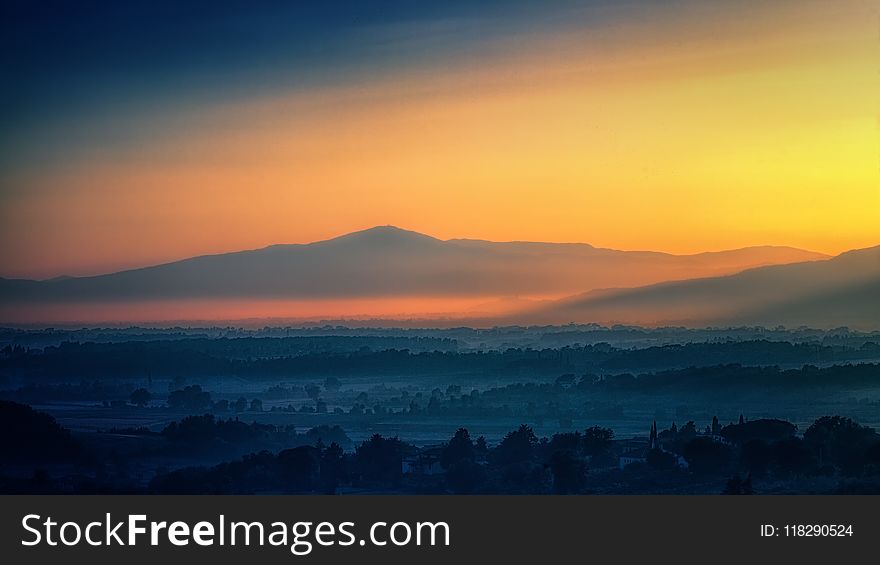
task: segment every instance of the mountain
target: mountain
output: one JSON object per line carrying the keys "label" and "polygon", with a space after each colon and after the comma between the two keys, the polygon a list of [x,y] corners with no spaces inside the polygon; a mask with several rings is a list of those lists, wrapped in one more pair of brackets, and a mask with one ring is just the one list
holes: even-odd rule
{"label": "mountain", "polygon": [[733,273],[753,266],[825,259],[825,255],[787,247],[753,247],[736,250],[688,255],[604,249],[585,244],[506,242],[458,239],[446,241],[391,226],[382,226],[311,244],[273,245],[262,249],[196,257],[171,263],[98,276],[57,278],[45,281],[0,280],[0,304],[170,300],[209,299],[271,299],[308,300],[377,298],[403,296],[479,297],[558,297],[597,288],[645,285],[662,281]]}
{"label": "mountain", "polygon": [[522,313],[522,319],[535,323],[591,322],[606,323],[709,325],[742,325],[836,327],[845,325],[853,328],[880,329],[880,246],[865,249],[850,251],[828,260],[754,268],[732,275],[662,283],[636,288],[588,292]]}

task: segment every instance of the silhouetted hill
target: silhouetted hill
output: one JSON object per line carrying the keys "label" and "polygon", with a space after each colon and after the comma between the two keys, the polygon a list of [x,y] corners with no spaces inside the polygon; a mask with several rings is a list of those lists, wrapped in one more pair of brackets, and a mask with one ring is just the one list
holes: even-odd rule
{"label": "silhouetted hill", "polygon": [[171,263],[98,276],[54,279],[46,281],[0,280],[0,303],[43,302],[71,302],[211,298],[262,299],[291,299],[295,300],[416,296],[480,297],[525,296],[559,296],[596,288],[644,285],[669,280],[730,273],[760,265],[823,259],[821,254],[786,247],[756,247],[723,252],[682,255],[602,249],[585,244],[514,242],[500,243],[472,240],[442,240],[390,226],[382,226],[311,244],[272,245],[263,249],[197,257]]}
{"label": "silhouetted hill", "polygon": [[736,325],[748,324],[825,327],[848,326],[855,328],[880,328],[880,246],[844,253],[829,260],[757,268],[726,276],[662,283],[638,288],[592,292],[559,301],[528,313],[524,317],[533,322],[612,322],[653,324],[664,323]]}
{"label": "silhouetted hill", "polygon": [[79,455],[81,448],[78,442],[70,435],[69,431],[60,426],[52,416],[34,409],[29,406],[0,399],[0,461],[12,463],[21,461],[42,462],[63,462],[72,460]]}

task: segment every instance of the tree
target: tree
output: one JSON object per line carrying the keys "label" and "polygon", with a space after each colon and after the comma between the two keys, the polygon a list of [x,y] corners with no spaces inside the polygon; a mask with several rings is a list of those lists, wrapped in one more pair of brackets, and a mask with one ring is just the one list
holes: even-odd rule
{"label": "tree", "polygon": [[509,432],[494,451],[495,458],[501,465],[526,461],[532,458],[534,449],[538,442],[538,440],[530,426],[523,424],[516,430]]}
{"label": "tree", "polygon": [[451,466],[446,474],[446,482],[448,487],[454,492],[458,494],[467,494],[473,492],[485,479],[486,473],[484,467],[471,460],[465,459]]}
{"label": "tree", "polygon": [[569,451],[576,454],[580,454],[583,450],[583,436],[578,432],[566,432],[562,433],[554,434],[550,441],[549,448],[552,451]]}
{"label": "tree", "polygon": [[229,402],[225,399],[221,399],[214,403],[213,408],[214,412],[227,412],[229,409]]}
{"label": "tree", "polygon": [[321,390],[319,386],[315,384],[307,384],[304,388],[307,395],[310,399],[315,400],[319,398]]}
{"label": "tree", "polygon": [[751,475],[750,474],[745,479],[741,479],[737,474],[729,479],[728,480],[725,489],[722,494],[729,495],[750,495],[754,494]]}
{"label": "tree", "polygon": [[324,384],[324,389],[330,392],[335,392],[339,390],[341,386],[341,383],[338,378],[332,376],[325,378]]}
{"label": "tree", "polygon": [[676,458],[673,454],[657,449],[650,449],[647,454],[646,458],[646,462],[649,467],[659,470],[670,470],[678,467]]}
{"label": "tree", "polygon": [[549,465],[553,476],[553,485],[554,491],[558,494],[570,494],[580,492],[584,486],[586,473],[586,466],[584,462],[576,457],[568,450],[554,451]]}
{"label": "tree", "polygon": [[556,386],[564,388],[570,387],[575,383],[576,379],[576,375],[570,373],[568,374],[564,374],[558,377],[555,382]]}
{"label": "tree", "polygon": [[0,460],[3,464],[19,462],[73,462],[82,452],[82,445],[49,414],[35,410],[29,406],[9,401],[0,400]]}
{"label": "tree", "polygon": [[721,430],[721,435],[729,441],[739,444],[744,444],[752,440],[763,440],[767,442],[779,441],[794,436],[797,430],[795,425],[787,421],[776,419],[759,419],[726,426]]}
{"label": "tree", "polygon": [[252,412],[263,412],[263,404],[261,400],[257,398],[255,398],[251,401],[249,410]]}
{"label": "tree", "polygon": [[719,472],[725,469],[729,465],[731,457],[731,450],[723,444],[704,437],[697,437],[688,442],[684,447],[683,452],[683,456],[687,460],[689,468],[696,473],[706,474]]}
{"label": "tree", "polygon": [[335,493],[340,482],[345,478],[346,474],[344,454],[342,447],[337,442],[332,442],[323,452],[320,461],[320,473],[325,493],[330,494]]}
{"label": "tree", "polygon": [[130,398],[130,403],[140,407],[144,407],[149,404],[152,398],[151,393],[147,389],[143,388],[138,388],[131,393]]}
{"label": "tree", "polygon": [[872,428],[860,425],[849,418],[838,416],[825,416],[816,420],[804,433],[804,440],[817,456],[821,462],[836,465],[843,471],[849,473],[855,472],[863,466],[867,449],[878,441],[878,436]]}
{"label": "tree", "polygon": [[695,424],[693,421],[688,421],[679,431],[679,437],[686,440],[692,438],[697,434]]}
{"label": "tree", "polygon": [[585,430],[583,441],[584,450],[585,454],[594,456],[603,454],[611,447],[614,436],[613,430],[597,426],[593,426]]}
{"label": "tree", "polygon": [[235,412],[239,413],[247,411],[248,404],[247,399],[243,397],[239,397],[235,402],[232,407]]}
{"label": "tree", "polygon": [[762,475],[768,471],[771,461],[771,450],[767,442],[760,439],[753,439],[744,444],[741,449],[740,456],[740,460],[741,466],[748,470],[750,474],[758,475]]}
{"label": "tree", "polygon": [[795,437],[774,443],[771,448],[771,458],[778,471],[787,475],[799,475],[810,474],[815,471],[816,463],[813,453],[803,440]]}
{"label": "tree", "polygon": [[426,410],[429,414],[434,414],[438,413],[441,409],[442,404],[439,398],[435,396],[432,396],[429,401]]}
{"label": "tree", "polygon": [[487,457],[489,450],[485,437],[481,435],[477,439],[474,446],[476,457],[483,460]]}
{"label": "tree", "polygon": [[475,451],[474,444],[470,437],[468,430],[464,428],[459,428],[455,433],[453,437],[445,447],[441,453],[440,460],[441,465],[447,469],[463,461],[475,461]]}
{"label": "tree", "polygon": [[187,386],[180,390],[176,390],[170,393],[167,400],[167,405],[173,408],[195,411],[211,409],[212,405],[210,393],[202,390],[201,385]]}
{"label": "tree", "polygon": [[400,480],[402,473],[402,458],[406,445],[397,438],[385,438],[379,434],[375,434],[357,447],[355,453],[355,462],[363,477],[368,480],[394,484]]}
{"label": "tree", "polygon": [[311,489],[320,476],[321,469],[320,452],[313,446],[301,446],[285,450],[278,453],[277,460],[281,468],[281,476],[287,491],[306,491]]}

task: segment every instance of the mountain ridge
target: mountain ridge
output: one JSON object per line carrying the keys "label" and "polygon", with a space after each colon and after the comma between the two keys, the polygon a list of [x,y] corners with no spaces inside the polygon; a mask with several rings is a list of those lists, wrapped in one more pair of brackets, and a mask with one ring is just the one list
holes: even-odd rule
{"label": "mountain ridge", "polygon": [[[571,315],[589,314],[571,298],[589,291],[610,301],[620,300],[623,292],[639,292],[652,285],[732,275],[767,266],[820,264],[835,260],[840,264],[857,261],[858,255],[844,254],[835,258],[795,248],[768,246],[683,255],[646,251],[624,251],[595,247],[589,244],[534,242],[495,242],[465,239],[444,240],[392,226],[379,226],[307,244],[278,244],[250,250],[196,256],[172,262],[87,277],[57,278],[49,280],[0,279],[0,320],[33,318],[38,310],[44,318],[63,308],[111,305],[119,314],[143,312],[146,304],[174,303],[178,309],[168,315],[180,320],[197,301],[236,301],[244,306],[279,301],[291,304],[278,310],[279,317],[311,316],[325,304],[352,304],[331,310],[358,316],[363,303],[372,314],[388,302],[395,313],[472,312],[475,304],[486,309],[486,315],[497,315],[506,304],[513,311],[524,311],[534,304],[546,309],[527,313],[539,319],[561,315],[551,301],[570,297],[556,304],[571,307]],[[276,311],[260,305],[261,312]],[[685,307],[675,318],[688,313]],[[243,317],[253,317],[243,310]]]}
{"label": "mountain ridge", "polygon": [[548,248],[571,249],[582,249],[586,251],[607,252],[615,254],[637,254],[681,258],[713,257],[738,255],[760,250],[788,252],[798,256],[798,261],[790,260],[792,262],[827,259],[833,256],[791,246],[759,245],[714,251],[680,254],[648,250],[621,250],[596,246],[581,242],[552,242],[519,240],[499,241],[471,238],[452,238],[444,240],[419,232],[402,228],[388,224],[355,231],[329,238],[306,243],[277,243],[255,248],[196,255],[170,261],[92,275],[78,276],[60,275],[45,279],[33,279],[18,277],[0,277],[1,281],[56,282],[73,279],[88,279],[115,275],[173,265],[185,262],[256,253],[319,247],[347,242],[398,243],[452,244],[466,246],[515,246],[539,248],[542,252]]}
{"label": "mountain ridge", "polygon": [[521,314],[532,322],[576,322],[580,321],[648,324],[652,325],[683,322],[703,324],[722,323],[798,325],[802,323],[815,326],[853,325],[861,327],[880,327],[880,245],[846,252],[827,260],[755,267],[729,275],[662,282],[633,288],[593,290],[556,301],[551,305]]}

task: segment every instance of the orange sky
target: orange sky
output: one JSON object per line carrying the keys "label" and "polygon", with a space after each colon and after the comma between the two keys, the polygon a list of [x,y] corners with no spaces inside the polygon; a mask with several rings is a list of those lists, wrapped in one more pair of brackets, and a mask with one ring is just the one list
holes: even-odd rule
{"label": "orange sky", "polygon": [[414,71],[388,72],[326,86],[262,92],[251,97],[150,113],[151,131],[122,147],[94,145],[71,159],[4,172],[0,204],[0,276],[43,277],[97,273],[202,254],[322,239],[375,225],[392,224],[442,238],[469,237],[496,240],[582,241],[605,247],[686,253],[763,244],[791,245],[828,253],[880,244],[880,78],[876,4],[856,0],[838,3],[809,3],[807,7],[696,26],[685,20],[657,27],[643,22],[620,24],[590,33],[569,32],[494,45],[481,56]]}

